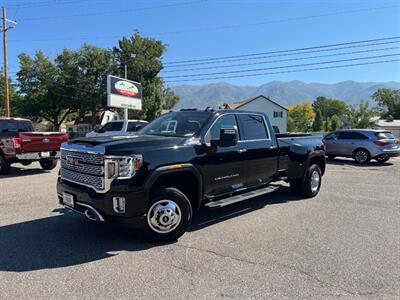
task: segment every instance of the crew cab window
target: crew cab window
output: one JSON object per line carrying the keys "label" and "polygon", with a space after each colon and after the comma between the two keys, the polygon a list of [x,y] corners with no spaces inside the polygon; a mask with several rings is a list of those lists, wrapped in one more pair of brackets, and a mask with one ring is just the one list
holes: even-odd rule
{"label": "crew cab window", "polygon": [[367,139],[369,138],[360,133],[356,132],[340,132],[337,139],[342,140],[353,139],[351,140],[358,139]]}
{"label": "crew cab window", "polygon": [[13,120],[1,120],[0,123],[0,132],[17,132],[18,130],[18,125],[17,121]]}
{"label": "crew cab window", "polygon": [[266,125],[262,116],[258,115],[248,114],[238,114],[237,116],[238,118],[240,131],[242,140],[251,140],[268,139],[269,137],[267,132]]}
{"label": "crew cab window", "polygon": [[103,127],[98,130],[99,133],[102,133],[112,131],[121,131],[123,127],[123,122],[112,122],[105,124]]}
{"label": "crew cab window", "polygon": [[211,140],[219,140],[220,138],[220,129],[224,127],[231,127],[235,126],[237,129],[237,123],[236,118],[234,114],[226,114],[228,115],[224,115],[217,119],[217,121],[215,122],[207,133],[205,137],[205,142],[210,144]]}

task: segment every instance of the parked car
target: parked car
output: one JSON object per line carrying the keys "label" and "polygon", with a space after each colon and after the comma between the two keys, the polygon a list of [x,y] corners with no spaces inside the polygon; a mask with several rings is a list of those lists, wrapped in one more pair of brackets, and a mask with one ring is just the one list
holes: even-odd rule
{"label": "parked car", "polygon": [[60,204],[70,209],[83,214],[88,218],[95,221],[120,220],[142,224],[151,238],[160,241],[174,240],[180,237],[187,229],[192,219],[193,211],[203,205],[213,208],[222,207],[268,193],[276,189],[270,182],[282,180],[290,181],[290,188],[296,194],[307,198],[316,196],[319,192],[325,168],[325,155],[322,137],[277,138],[267,116],[261,113],[232,110],[215,111],[208,109],[204,111],[192,110],[173,112],[163,115],[145,127],[138,136],[125,137],[117,140],[110,137],[82,138],[64,143],[61,148],[61,169],[58,180],[57,189]]}
{"label": "parked car", "polygon": [[358,163],[363,164],[367,163],[372,159],[374,159],[380,163],[386,162],[392,157],[400,155],[400,148],[399,141],[395,138],[391,132],[383,130],[363,129],[355,129],[353,130],[341,130],[335,131],[326,135],[323,140],[326,148],[326,153],[329,159],[333,159],[337,156],[344,157],[351,157]]}
{"label": "parked car", "polygon": [[149,122],[142,120],[115,120],[117,121],[112,121],[103,125],[100,129],[87,133],[85,137],[107,136],[126,135],[135,134],[141,129],[145,127]]}
{"label": "parked car", "polygon": [[43,169],[48,170],[54,169],[57,164],[57,159],[60,155],[60,145],[64,142],[68,140],[68,135],[64,133],[54,132],[34,132],[33,124],[30,120],[19,118],[0,118],[0,174],[6,174],[9,170],[11,164],[16,163],[20,163],[26,166],[37,160]]}

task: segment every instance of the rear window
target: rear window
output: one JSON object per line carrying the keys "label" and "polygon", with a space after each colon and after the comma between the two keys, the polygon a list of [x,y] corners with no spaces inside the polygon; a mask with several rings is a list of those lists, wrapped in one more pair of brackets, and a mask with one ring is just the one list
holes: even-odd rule
{"label": "rear window", "polygon": [[18,122],[15,120],[1,120],[0,123],[0,132],[17,132],[18,130]]}
{"label": "rear window", "polygon": [[123,127],[123,122],[111,122],[106,124],[97,132],[101,133],[113,131],[121,131]]}
{"label": "rear window", "polygon": [[376,137],[379,139],[395,139],[395,136],[390,132],[377,132],[379,133],[375,133]]}
{"label": "rear window", "polygon": [[263,117],[259,115],[245,114],[239,114],[237,115],[240,126],[240,128],[241,136],[243,140],[251,140],[268,139],[268,135],[264,121]]}
{"label": "rear window", "polygon": [[30,132],[34,131],[32,124],[30,121],[18,121],[18,131],[23,132]]}

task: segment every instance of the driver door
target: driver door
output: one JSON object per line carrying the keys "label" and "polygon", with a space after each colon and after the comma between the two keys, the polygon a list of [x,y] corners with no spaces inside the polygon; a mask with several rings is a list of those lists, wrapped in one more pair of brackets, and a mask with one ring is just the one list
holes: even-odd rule
{"label": "driver door", "polygon": [[[218,147],[213,151],[209,151],[198,159],[197,163],[203,175],[204,194],[208,197],[212,198],[220,195],[232,193],[240,190],[246,188],[245,184],[246,172],[246,162],[240,153],[238,143],[237,145],[226,147]],[[227,114],[218,118],[210,128],[205,136],[205,144],[210,145],[211,140],[216,140],[220,138],[219,135],[222,127],[230,127],[235,126],[237,129],[237,122],[235,114]]]}

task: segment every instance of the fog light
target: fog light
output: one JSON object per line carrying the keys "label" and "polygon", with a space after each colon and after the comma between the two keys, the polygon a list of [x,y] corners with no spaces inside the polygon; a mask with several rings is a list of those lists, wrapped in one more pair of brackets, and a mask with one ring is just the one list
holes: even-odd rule
{"label": "fog light", "polygon": [[116,213],[125,213],[125,197],[113,197],[113,208]]}

